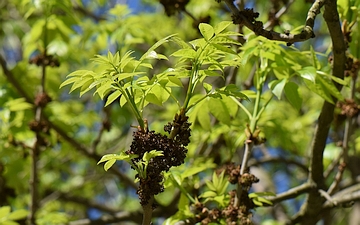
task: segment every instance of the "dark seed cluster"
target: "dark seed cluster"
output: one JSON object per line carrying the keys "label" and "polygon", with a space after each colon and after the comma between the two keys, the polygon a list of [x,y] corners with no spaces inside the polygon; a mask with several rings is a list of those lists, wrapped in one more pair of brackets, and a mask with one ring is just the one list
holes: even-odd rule
{"label": "dark seed cluster", "polygon": [[236,192],[235,190],[229,192],[230,197],[230,201],[228,206],[221,210],[217,209],[218,208],[209,209],[205,204],[198,202],[193,205],[193,212],[195,216],[195,220],[194,223],[201,223],[202,225],[213,224],[215,223],[220,224],[220,220],[225,220],[226,224],[235,225],[252,225],[252,215],[251,210],[256,206],[248,196],[248,193],[244,191],[240,199],[240,205],[234,205],[235,200]]}
{"label": "dark seed cluster", "polygon": [[59,67],[60,65],[60,64],[59,60],[52,55],[48,55],[44,56],[45,55],[39,55],[30,59],[29,62],[31,64],[36,64],[37,66],[46,65],[44,66]]}
{"label": "dark seed cluster", "polygon": [[358,115],[360,111],[360,105],[359,105],[352,99],[345,99],[345,101],[341,102],[337,102],[336,107],[341,109],[340,115],[352,118]]}
{"label": "dark seed cluster", "polygon": [[140,185],[137,191],[142,205],[146,205],[149,201],[150,197],[159,193],[163,192],[164,188],[162,183],[163,181],[163,177],[162,172],[167,171],[174,166],[178,166],[184,163],[187,151],[185,147],[189,144],[190,130],[190,123],[187,122],[187,117],[180,116],[176,116],[173,123],[165,126],[165,131],[169,132],[175,138],[170,138],[154,131],[145,131],[140,129],[133,133],[133,141],[129,150],[125,153],[130,154],[136,154],[139,156],[131,161],[135,164],[140,161],[145,153],[153,150],[162,151],[164,156],[158,156],[150,160],[147,169],[147,178],[142,178],[137,175],[140,180]]}
{"label": "dark seed cluster", "polygon": [[190,142],[191,131],[190,128],[191,123],[188,122],[188,117],[183,115],[184,113],[179,114],[181,115],[176,114],[174,119],[172,123],[169,122],[168,124],[164,126],[164,131],[174,135],[173,139],[180,144],[184,146],[187,146]]}
{"label": "dark seed cluster", "polygon": [[234,190],[229,193],[230,195],[230,202],[228,206],[222,211],[223,216],[226,218],[226,222],[227,224],[242,225],[252,225],[252,214],[250,210],[254,208],[256,206],[255,205],[249,197],[247,192],[243,192],[240,199],[240,204],[239,206],[235,206],[234,201],[235,201],[236,191]]}

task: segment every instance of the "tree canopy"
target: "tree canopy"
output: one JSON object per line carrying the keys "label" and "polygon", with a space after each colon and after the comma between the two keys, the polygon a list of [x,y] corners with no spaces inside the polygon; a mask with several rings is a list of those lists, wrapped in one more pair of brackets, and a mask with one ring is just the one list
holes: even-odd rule
{"label": "tree canopy", "polygon": [[53,224],[83,225],[90,224],[267,224],[358,224],[360,203],[360,175],[359,80],[360,0],[284,0],[280,1],[184,0],[89,1],[72,0],[56,1],[2,0],[0,6],[0,223],[5,225],[24,224],[38,225]]}

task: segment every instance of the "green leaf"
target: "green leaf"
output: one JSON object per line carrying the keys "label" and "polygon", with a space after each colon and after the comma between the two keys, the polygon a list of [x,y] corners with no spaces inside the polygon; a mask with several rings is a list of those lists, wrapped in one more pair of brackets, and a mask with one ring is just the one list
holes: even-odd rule
{"label": "green leaf", "polygon": [[9,220],[5,221],[4,221],[0,223],[2,225],[19,225],[19,223]]}
{"label": "green leaf", "polygon": [[173,37],[174,36],[176,35],[174,34],[161,39],[158,41],[146,51],[140,59],[139,61],[143,61],[143,60],[148,58],[151,53],[157,48],[165,43],[169,41],[169,39]]}
{"label": "green leaf", "polygon": [[234,84],[230,84],[220,89],[217,89],[216,92],[219,93],[223,94],[227,96],[231,96],[243,99],[245,99],[249,100],[247,96],[243,93],[242,92],[240,88]]}
{"label": "green leaf", "polygon": [[79,78],[77,77],[72,77],[67,79],[62,83],[61,84],[59,88],[60,89],[65,86],[72,83],[76,82]]}
{"label": "green leaf", "polygon": [[145,152],[143,156],[142,160],[148,163],[152,157],[153,158],[154,158],[158,156],[163,156],[163,151],[152,150],[149,152]]}
{"label": "green leaf", "polygon": [[13,220],[17,220],[22,219],[27,217],[28,213],[28,211],[24,209],[20,209],[18,210],[17,210],[11,213],[10,214],[8,217],[8,219]]}
{"label": "green leaf", "polygon": [[213,37],[215,32],[214,33],[214,29],[211,25],[204,23],[200,23],[199,26],[200,33],[201,33],[204,38],[204,39],[208,41],[209,40]]}
{"label": "green leaf", "polygon": [[339,91],[336,87],[333,82],[326,77],[321,75],[320,75],[318,76],[317,77],[317,82],[333,96],[337,98],[339,100],[344,100],[344,97]]}
{"label": "green leaf", "polygon": [[122,107],[126,104],[127,100],[125,96],[123,95],[121,95],[120,100],[120,107]]}
{"label": "green leaf", "polygon": [[198,197],[203,198],[213,198],[217,196],[217,193],[213,191],[206,191]]}
{"label": "green leaf", "polygon": [[280,80],[274,80],[270,82],[268,86],[269,86],[269,87],[272,91],[272,92],[280,101],[282,94],[282,93],[287,81],[287,79],[282,79]]}
{"label": "green leaf", "polygon": [[191,46],[183,40],[181,38],[174,36],[176,37],[172,37],[170,40],[174,42],[182,48],[184,49],[189,48],[191,48]]}
{"label": "green leaf", "polygon": [[207,94],[212,90],[212,85],[208,83],[204,82],[203,81],[203,86]]}
{"label": "green leaf", "polygon": [[97,164],[98,165],[103,162],[107,162],[104,165],[104,170],[106,171],[118,160],[124,160],[128,162],[131,162],[131,159],[138,157],[138,156],[134,154],[135,155],[129,155],[123,152],[122,151],[120,155],[116,154],[109,154],[105,155],[101,158]]}
{"label": "green leaf", "polygon": [[208,109],[208,105],[206,103],[205,105],[205,100],[203,100],[195,106],[191,113],[195,114],[196,116],[197,121],[198,121],[203,129],[207,130],[211,130],[210,119],[210,117]]}
{"label": "green leaf", "polygon": [[181,49],[171,54],[171,56],[184,58],[193,59],[196,57],[196,51],[193,49]]}
{"label": "green leaf", "polygon": [[332,98],[329,92],[323,87],[318,83],[314,83],[306,79],[303,80],[308,88],[312,91],[317,94],[325,100],[331,103],[334,103]]}
{"label": "green leaf", "polygon": [[108,96],[106,103],[104,107],[108,106],[109,105],[118,98],[121,94],[120,90],[117,90],[115,91],[111,94]]}
{"label": "green leaf", "polygon": [[107,170],[113,166],[114,163],[115,165],[116,159],[111,159],[107,161],[104,165],[104,170],[107,171],[109,171]]}
{"label": "green leaf", "polygon": [[215,117],[217,119],[221,122],[225,124],[230,124],[230,116],[228,110],[226,106],[221,99],[211,98],[210,97],[208,105],[209,109],[209,110]]}
{"label": "green leaf", "polygon": [[113,89],[112,84],[113,82],[109,80],[103,83],[101,83],[101,84],[94,93],[95,94],[93,95],[98,94],[101,99],[104,99],[104,96],[107,94]]}
{"label": "green leaf", "polygon": [[316,68],[315,68],[311,66],[307,67],[305,67],[297,71],[296,71],[301,77],[314,83],[315,83],[316,75]]}
{"label": "green leaf", "polygon": [[226,47],[226,46],[214,43],[212,43],[211,46],[212,46],[219,50],[223,52],[229,53],[235,55],[237,55],[237,53],[229,47]]}
{"label": "green leaf", "polygon": [[284,89],[285,95],[286,97],[294,108],[298,111],[300,110],[302,103],[302,99],[299,94],[298,91],[298,86],[296,83],[292,82],[287,82]]}
{"label": "green leaf", "polygon": [[8,216],[9,215],[11,211],[11,207],[9,206],[4,206],[0,208],[0,218],[4,218]]}
{"label": "green leaf", "polygon": [[147,74],[144,72],[131,72],[129,73],[122,73],[115,75],[113,79],[118,79],[118,81],[120,81],[128,78],[132,78],[132,77],[144,74]]}
{"label": "green leaf", "polygon": [[215,24],[214,30],[215,34],[218,34],[225,30],[226,28],[232,24],[234,23],[231,21],[223,21],[221,22],[216,25]]}
{"label": "green leaf", "polygon": [[9,110],[14,112],[17,111],[21,111],[32,108],[34,106],[31,104],[26,102],[25,99],[26,98],[18,98],[6,102],[5,105]]}

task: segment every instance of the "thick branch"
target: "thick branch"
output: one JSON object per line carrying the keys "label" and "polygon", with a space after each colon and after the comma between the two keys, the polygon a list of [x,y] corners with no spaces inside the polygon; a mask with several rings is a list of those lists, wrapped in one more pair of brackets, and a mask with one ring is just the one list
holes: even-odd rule
{"label": "thick branch", "polygon": [[[326,189],[325,187],[323,173],[323,155],[330,126],[332,122],[335,105],[325,101],[318,120],[318,124],[315,133],[311,149],[311,158],[309,170],[309,181],[317,183],[317,189]],[[344,77],[345,53],[345,43],[340,24],[336,1],[328,0],[325,4],[324,18],[327,24],[332,41],[334,58],[333,65],[333,75],[341,79]],[[319,216],[322,209],[322,206],[325,200],[321,196],[317,190],[310,191],[310,192],[305,204],[302,208],[302,211],[294,218],[293,222],[301,222],[298,221],[301,217],[306,218],[306,225],[316,224],[319,219]],[[340,91],[341,88],[340,84],[335,84]]]}
{"label": "thick branch", "polygon": [[5,60],[1,54],[0,56],[0,63],[3,70],[4,74],[8,81],[12,84],[22,97],[24,97],[27,102],[33,104],[33,101],[29,94],[25,91],[24,87],[21,85],[8,68]]}
{"label": "thick branch", "polygon": [[325,4],[325,0],[316,0],[313,4],[308,13],[304,28],[299,34],[277,33],[279,32],[265,30],[262,22],[257,21],[253,21],[248,18],[234,5],[233,0],[224,0],[232,12],[233,14],[233,19],[235,24],[242,24],[251,30],[257,35],[259,35],[271,40],[283,41],[291,44],[297,42],[302,42],[315,37],[313,30],[315,18],[320,12],[321,7]]}

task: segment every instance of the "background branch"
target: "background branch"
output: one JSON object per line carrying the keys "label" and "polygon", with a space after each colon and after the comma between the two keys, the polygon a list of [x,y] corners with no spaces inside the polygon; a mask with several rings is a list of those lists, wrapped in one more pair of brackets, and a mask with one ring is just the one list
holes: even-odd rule
{"label": "background branch", "polygon": [[313,30],[314,23],[316,15],[320,13],[320,9],[324,4],[325,0],[316,0],[313,4],[308,13],[307,19],[306,20],[304,29],[298,34],[283,34],[273,31],[269,31],[264,28],[262,22],[257,21],[253,21],[256,17],[254,12],[251,18],[246,17],[243,12],[244,11],[240,11],[234,4],[232,0],[224,0],[232,12],[233,14],[233,20],[235,24],[243,24],[257,35],[259,35],[271,40],[283,41],[291,44],[297,42],[302,42],[315,37]]}

